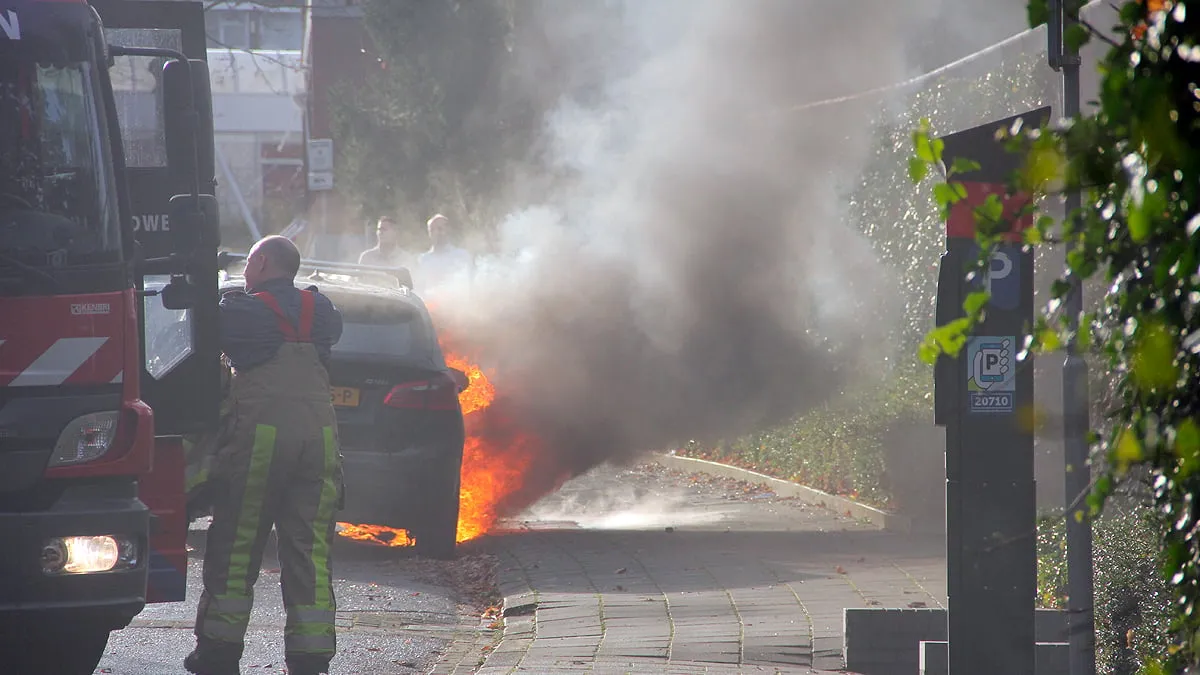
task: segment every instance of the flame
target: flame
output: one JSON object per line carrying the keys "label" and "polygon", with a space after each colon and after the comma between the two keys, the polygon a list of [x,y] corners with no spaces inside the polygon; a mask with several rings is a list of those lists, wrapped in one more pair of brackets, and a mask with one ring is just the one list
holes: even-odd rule
{"label": "flame", "polygon": [[480,366],[474,364],[464,357],[453,354],[447,353],[445,359],[447,366],[463,371],[467,376],[469,383],[468,387],[459,394],[459,400],[463,415],[466,416],[490,406],[495,398],[496,392],[494,387]]}
{"label": "flame", "polygon": [[338,534],[345,538],[391,547],[404,547],[411,546],[414,542],[406,530],[377,525],[359,524],[354,524],[343,522],[337,522]]}
{"label": "flame", "polygon": [[465,372],[470,383],[459,397],[467,428],[460,479],[460,510],[457,539],[460,543],[474,539],[487,533],[499,517],[498,510],[504,499],[520,490],[534,457],[528,437],[520,436],[499,441],[482,432],[478,413],[490,407],[496,397],[496,389],[482,368],[463,355],[454,352],[443,346],[447,365]]}
{"label": "flame", "polygon": [[[487,439],[484,434],[472,431],[479,412],[488,408],[496,398],[496,389],[482,368],[465,357],[451,352],[444,347],[446,365],[466,373],[469,385],[459,395],[460,405],[469,430],[464,444],[460,491],[460,512],[456,539],[461,543],[477,538],[487,533],[499,517],[498,508],[505,498],[519,491],[523,485],[523,479],[536,455],[531,437],[523,436],[508,439],[503,443]],[[346,538],[393,547],[412,546],[415,542],[406,530],[374,525],[339,522],[339,534]]]}

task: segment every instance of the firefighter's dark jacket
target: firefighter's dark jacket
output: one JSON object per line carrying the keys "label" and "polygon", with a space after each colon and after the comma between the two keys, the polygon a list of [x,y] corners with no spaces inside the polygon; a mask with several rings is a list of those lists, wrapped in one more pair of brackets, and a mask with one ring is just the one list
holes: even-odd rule
{"label": "firefighter's dark jacket", "polygon": [[[285,340],[279,327],[277,317],[265,302],[243,291],[229,291],[224,294],[220,302],[221,348],[233,367],[240,370],[250,369],[273,358]],[[320,359],[327,367],[332,347],[341,337],[343,326],[342,316],[327,297],[319,293],[315,286],[309,288],[315,296],[312,331],[312,341]],[[249,289],[249,293],[268,292],[274,296],[283,311],[294,325],[298,325],[301,308],[300,291],[288,279],[275,279],[264,282],[257,288]]]}

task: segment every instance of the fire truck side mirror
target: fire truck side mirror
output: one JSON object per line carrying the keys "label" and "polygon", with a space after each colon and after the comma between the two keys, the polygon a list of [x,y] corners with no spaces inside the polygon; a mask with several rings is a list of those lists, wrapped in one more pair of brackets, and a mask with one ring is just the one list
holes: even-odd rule
{"label": "fire truck side mirror", "polygon": [[172,197],[170,207],[172,248],[174,253],[188,257],[200,251],[215,250],[219,243],[219,219],[215,196],[215,159],[210,81],[206,62],[194,59],[189,61],[171,60],[163,69],[163,98],[168,167],[177,185],[186,192]]}
{"label": "fire truck side mirror", "polygon": [[163,90],[164,124],[168,166],[173,177],[190,192],[200,194],[215,194],[215,151],[211,88],[207,64],[202,60],[193,59],[186,62],[175,60],[169,61],[163,68]]}

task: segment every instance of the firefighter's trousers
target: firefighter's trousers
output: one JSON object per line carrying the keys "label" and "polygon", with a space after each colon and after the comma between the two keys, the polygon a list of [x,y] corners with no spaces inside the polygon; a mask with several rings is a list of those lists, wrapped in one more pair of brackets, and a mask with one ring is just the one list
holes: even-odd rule
{"label": "firefighter's trousers", "polygon": [[208,476],[213,490],[213,519],[208,531],[203,573],[204,589],[199,604],[195,633],[197,637],[241,647],[252,610],[253,588],[259,574],[265,543],[273,525],[277,534],[283,598],[287,614],[285,649],[287,656],[321,660],[332,657],[336,648],[334,620],[335,604],[330,557],[336,512],[342,498],[341,465],[327,373],[310,343],[284,343],[275,358],[246,372],[234,372],[230,394],[234,419],[231,439],[218,450]]}

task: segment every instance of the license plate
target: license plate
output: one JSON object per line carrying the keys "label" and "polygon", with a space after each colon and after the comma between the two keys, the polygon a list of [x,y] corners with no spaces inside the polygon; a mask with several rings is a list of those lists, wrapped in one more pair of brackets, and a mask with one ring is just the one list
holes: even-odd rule
{"label": "license plate", "polygon": [[360,398],[360,391],[358,388],[346,387],[336,387],[331,387],[332,401],[334,406],[343,407],[358,407]]}

